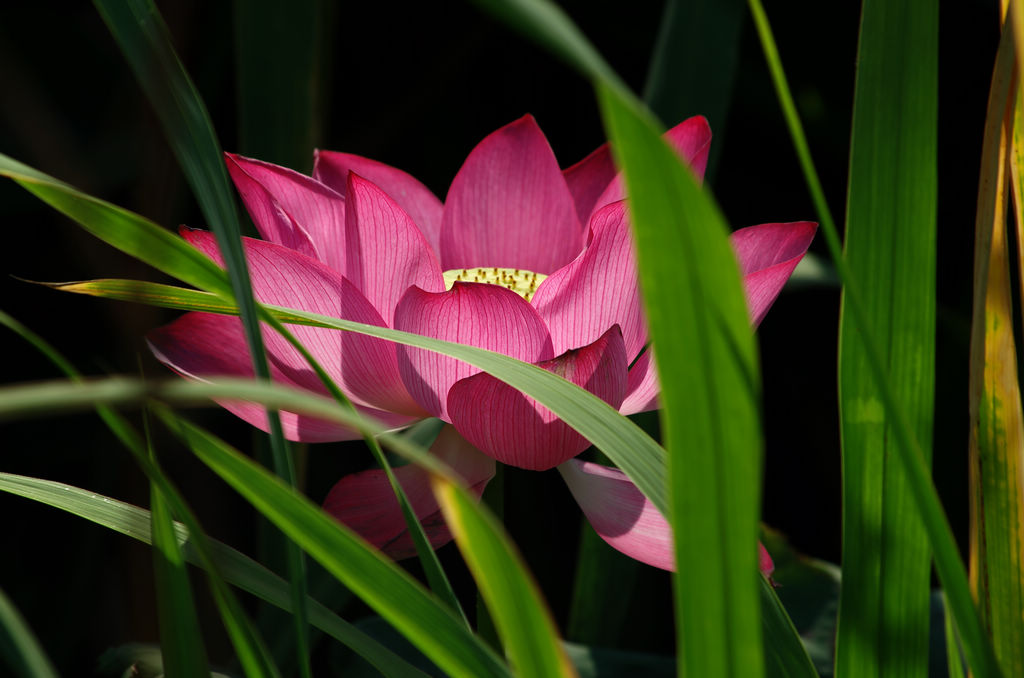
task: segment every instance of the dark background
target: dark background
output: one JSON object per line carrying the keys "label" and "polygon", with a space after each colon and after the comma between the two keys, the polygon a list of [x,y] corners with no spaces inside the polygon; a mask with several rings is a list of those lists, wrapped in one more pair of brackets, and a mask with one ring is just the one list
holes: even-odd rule
{"label": "dark background", "polygon": [[[488,133],[528,112],[536,117],[564,167],[570,165],[604,141],[590,85],[542,50],[468,5],[441,3],[346,3],[324,9],[320,25],[319,124],[312,127],[304,172],[312,166],[312,146],[357,153],[400,167],[419,178],[441,198],[468,151]],[[165,226],[204,225],[161,129],[108,31],[91,6],[40,2],[2,4],[0,14],[0,151]],[[997,3],[941,2],[938,345],[935,476],[962,545],[966,534],[967,356],[974,209],[986,92],[998,34]],[[147,547],[67,514],[17,497],[0,495],[5,534],[0,553],[0,587],[14,600],[64,675],[90,675],[102,650],[125,643],[157,641],[150,554]],[[805,553],[837,563],[840,557],[840,483],[835,365],[839,289],[829,284],[804,284],[785,291],[759,330],[763,363],[766,452],[764,519]],[[143,335],[176,315],[158,309],[67,295],[14,279],[60,281],[113,277],[161,280],[160,275],[99,242],[7,180],[0,182],[0,307],[44,336],[87,374],[165,373],[146,352]],[[816,220],[749,19],[742,20],[733,93],[727,111],[711,117],[716,152],[708,182],[734,228],[769,221]],[[858,3],[765,2],[833,213],[842,219],[856,50]],[[149,485],[124,452],[92,415],[58,416],[0,425],[0,470],[67,482],[145,507]],[[556,473],[507,472],[507,521],[564,629],[580,515]],[[206,102],[225,150],[245,150],[239,136],[232,4],[183,0],[160,3],[180,55]],[[641,92],[662,16],[659,2],[616,3],[590,0],[562,4],[629,85]],[[229,489],[181,450],[161,441],[162,459],[213,535],[253,555],[261,548],[251,511]],[[619,643],[626,648],[672,653],[669,577],[646,568]],[[370,463],[358,446],[326,445],[306,452],[308,493],[318,502],[340,475]],[[3,383],[55,378],[57,372],[31,348],[3,331]],[[194,416],[245,450],[258,445],[249,428],[221,411],[206,410]],[[229,657],[216,616],[203,596],[213,660]],[[442,555],[468,593],[453,546]],[[693,68],[714,75],[719,65],[710,60]],[[669,125],[695,112],[684,105]],[[366,611],[352,604],[345,617],[356,618]],[[810,251],[824,255],[821,238]]]}

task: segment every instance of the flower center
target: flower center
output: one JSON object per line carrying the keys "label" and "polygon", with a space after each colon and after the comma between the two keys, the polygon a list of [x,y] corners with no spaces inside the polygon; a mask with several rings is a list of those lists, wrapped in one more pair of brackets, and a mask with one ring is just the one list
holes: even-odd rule
{"label": "flower center", "polygon": [[502,286],[520,295],[525,301],[529,302],[538,287],[548,275],[520,269],[498,268],[486,268],[455,269],[443,272],[443,276],[447,290],[451,289],[455,282],[471,282],[493,284]]}

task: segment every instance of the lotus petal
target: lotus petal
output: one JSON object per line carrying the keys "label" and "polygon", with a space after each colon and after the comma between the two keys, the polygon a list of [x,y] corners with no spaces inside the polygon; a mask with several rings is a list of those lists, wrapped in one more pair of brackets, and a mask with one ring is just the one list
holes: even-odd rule
{"label": "lotus petal", "polygon": [[[355,531],[372,544],[396,560],[416,556],[416,550],[394,492],[383,470],[373,469],[344,477],[332,488],[323,504],[324,510]],[[495,473],[495,461],[475,449],[450,426],[445,426],[431,448],[431,452],[453,469],[477,497],[481,495],[487,483]],[[414,513],[421,522],[432,546],[436,549],[453,539],[430,487],[430,473],[417,466],[410,464],[392,469],[406,494]]]}
{"label": "lotus petal", "polygon": [[445,286],[437,256],[411,219],[394,200],[376,185],[354,173],[350,173],[347,186],[345,266],[342,270],[343,276],[356,285],[377,310],[389,327],[393,325],[394,310],[402,294],[413,284],[429,292],[442,292]]}
{"label": "lotus petal", "polygon": [[[333,317],[384,327],[384,321],[370,303],[354,285],[335,271],[315,260],[284,247],[263,241],[243,238],[254,294],[260,302],[299,309]],[[356,333],[306,326],[291,326],[291,331],[349,396],[362,405],[412,416],[422,416],[426,413],[415,403],[405,388],[399,374],[394,343]],[[272,332],[265,332],[265,340],[268,358],[283,372],[296,381],[312,384],[320,383],[301,354],[282,337]],[[192,245],[223,267],[223,261],[213,235],[207,231],[186,230],[182,233]],[[219,345],[191,346],[191,351],[215,353],[224,350]]]}
{"label": "lotus petal", "polygon": [[528,115],[499,129],[480,142],[469,155],[453,181],[445,202],[440,241],[442,267],[446,270],[481,267],[523,269],[547,275],[572,260],[582,250],[583,236],[573,199],[549,144],[533,118]]}
{"label": "lotus petal", "polygon": [[653,347],[650,347],[638,358],[629,371],[626,395],[619,409],[621,413],[626,415],[658,409],[660,388],[657,378],[657,371],[653,356]]}
{"label": "lotus petal", "polygon": [[[527,362],[538,362],[552,358],[551,341],[546,327],[534,308],[516,293],[497,285],[455,282],[451,290],[440,293],[430,293],[415,287],[409,289],[400,301],[395,312],[395,328],[401,330],[496,351]],[[457,381],[477,373],[479,369],[450,357],[422,349],[400,346],[398,350],[400,371],[407,389],[421,406],[434,416],[450,422],[446,407],[449,387]]]}
{"label": "lotus petal", "polygon": [[[480,373],[456,382],[450,389],[448,397],[448,413],[454,426],[474,445],[503,463],[530,470],[547,470],[581,453],[590,443],[543,405],[487,373]],[[621,333],[614,325],[596,341],[582,348],[564,353],[553,360],[539,362],[540,366],[593,393],[617,409],[626,393],[627,369],[628,365]]]}
{"label": "lotus petal", "polygon": [[[637,488],[621,470],[593,463],[572,459],[558,467],[572,494],[599,536],[615,549],[630,557],[658,568],[671,571],[675,570],[674,546],[671,528],[663,516]],[[759,569],[765,576],[769,576],[775,567],[767,551],[759,544]]]}
{"label": "lotus petal", "polygon": [[814,236],[817,224],[810,222],[794,222],[790,223],[771,223],[739,229],[730,236],[744,280],[745,289],[753,326],[758,326],[795,268],[806,252]]}
{"label": "lotus petal", "polygon": [[605,143],[580,161],[562,171],[575,203],[578,217],[582,225],[588,224],[596,202],[601,195],[615,177],[617,172],[609,146]]}
{"label": "lotus petal", "polygon": [[[273,164],[226,153],[228,171],[262,236],[266,239],[309,255],[302,243],[303,233],[313,246],[318,260],[337,271],[341,270],[342,255],[344,251],[345,202],[340,194],[305,175]],[[290,233],[287,228],[288,219],[294,224]],[[279,217],[278,212],[283,212],[287,221]]]}
{"label": "lotus petal", "polygon": [[593,342],[613,325],[620,325],[628,359],[632,360],[639,354],[647,340],[647,330],[643,317],[635,255],[624,200],[605,206],[596,212],[590,221],[591,243],[579,257],[544,280],[538,288],[531,301],[551,332],[554,353],[558,354]]}
{"label": "lotus petal", "polygon": [[[150,332],[147,338],[150,348],[158,360],[183,377],[204,381],[222,377],[254,378],[252,361],[240,320],[235,317],[203,313],[189,313],[162,327]],[[338,424],[282,410],[280,416],[285,435],[290,440],[302,442],[324,442],[362,438],[361,433]],[[284,371],[274,361],[270,361],[271,378],[277,383],[327,395],[326,390],[311,372]],[[221,400],[217,402],[244,420],[264,431],[269,431],[265,407],[255,403]],[[379,421],[388,428],[399,428],[412,422],[411,417],[356,405],[359,412]],[[265,340],[270,331],[264,330]]]}
{"label": "lotus petal", "polygon": [[[694,116],[680,123],[665,133],[664,138],[679,154],[686,165],[690,167],[699,182],[703,182],[711,141],[711,132],[707,120],[702,116]],[[626,198],[624,178],[621,171],[611,182],[595,202],[594,207],[595,211],[607,204]]]}
{"label": "lotus petal", "polygon": [[405,172],[380,162],[352,154],[320,150],[315,153],[313,178],[347,197],[348,172],[354,172],[379,187],[408,214],[436,253],[440,252],[439,242],[443,207],[441,201],[419,181]]}

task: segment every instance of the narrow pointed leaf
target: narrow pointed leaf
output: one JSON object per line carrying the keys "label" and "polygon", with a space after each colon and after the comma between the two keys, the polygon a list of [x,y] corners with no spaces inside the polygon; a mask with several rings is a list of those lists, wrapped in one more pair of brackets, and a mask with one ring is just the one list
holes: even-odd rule
{"label": "narrow pointed leaf", "polygon": [[768,19],[759,0],[748,0],[753,18],[786,122],[812,198],[819,213],[823,233],[838,274],[844,285],[844,301],[853,321],[861,331],[866,363],[876,384],[880,400],[877,404],[890,419],[892,433],[896,439],[893,448],[898,456],[913,499],[912,504],[919,513],[933,552],[936,568],[964,641],[965,652],[972,668],[978,675],[997,676],[999,671],[995,656],[971,597],[966,570],[961,560],[953,534],[930,476],[929,469],[908,417],[901,409],[887,374],[876,339],[869,334],[871,325],[860,297],[859,279],[850,272],[841,251],[841,242],[823,192],[782,66]]}
{"label": "narrow pointed leaf", "polygon": [[160,414],[167,424],[193,451],[198,457],[247,499],[258,510],[392,624],[441,668],[455,675],[490,676],[507,676],[507,672],[498,659],[476,638],[469,633],[461,620],[424,590],[415,580],[305,498],[238,452],[204,431],[164,411]]}
{"label": "narrow pointed leaf", "polygon": [[151,517],[154,566],[160,633],[160,645],[164,670],[168,676],[201,676],[210,672],[205,649],[200,632],[199,620],[195,608],[185,560],[169,510],[158,487],[151,483]]}
{"label": "narrow pointed leaf", "polygon": [[[90,491],[43,479],[0,473],[0,491],[8,492],[58,508],[147,544],[152,543],[151,520],[149,511]],[[291,611],[291,601],[288,584],[275,574],[244,554],[218,541],[209,539],[212,559],[226,581],[286,611]],[[387,676],[396,678],[425,675],[370,637],[311,598],[308,602],[311,623],[353,650]],[[204,566],[190,541],[187,527],[175,522],[174,527],[178,540],[183,544],[186,560],[198,566]]]}
{"label": "narrow pointed leaf", "polygon": [[141,216],[96,198],[89,196],[62,182],[0,153],[0,176],[8,177],[49,205],[75,221],[93,235],[113,246],[183,281],[231,300],[230,286],[224,273],[210,260],[180,238]]}
{"label": "narrow pointed leaf", "polygon": [[1015,44],[1009,38],[1013,28],[1006,20],[991,84],[984,140],[976,220],[974,284],[970,377],[970,407],[972,427],[970,455],[971,489],[971,579],[981,612],[1005,676],[1024,673],[1024,624],[1020,623],[1024,602],[1024,460],[1024,430],[1014,328],[1014,308],[1010,274],[1012,256],[1006,223],[1007,189],[1014,195],[1018,238],[1021,232],[1021,151],[1018,133],[1020,114],[1019,85],[1013,86]]}
{"label": "narrow pointed leaf", "polygon": [[16,675],[28,678],[56,678],[58,674],[23,618],[4,592],[0,589],[0,667],[6,666]]}
{"label": "narrow pointed leaf", "polygon": [[[167,28],[152,0],[95,0],[95,5],[113,35],[151,103],[207,221],[217,236],[250,350],[255,376],[269,380],[270,375],[242,244],[237,213],[220,146],[204,104],[174,51]],[[308,627],[304,608],[306,593],[305,565],[300,551],[286,541],[283,546],[295,603],[296,654],[301,675],[310,677]],[[267,411],[274,471],[291,484],[295,484],[295,467],[276,412]]]}
{"label": "narrow pointed leaf", "polygon": [[[933,420],[935,344],[935,276],[937,180],[936,160],[937,134],[938,6],[929,0],[902,3],[868,0],[863,4],[851,144],[845,251],[850,272],[858,279],[871,334],[878,341],[893,393],[911,423],[920,448],[930,455]],[[843,579],[836,653],[836,676],[926,676],[928,668],[930,559],[927,539],[897,454],[891,448],[898,444],[891,432],[892,424],[867,363],[862,332],[844,304],[841,312],[839,381],[843,462]]]}
{"label": "narrow pointed leaf", "polygon": [[758,532],[761,439],[758,415],[759,382],[753,338],[736,260],[729,244],[724,221],[708,195],[700,190],[695,178],[660,137],[660,132],[630,99],[599,85],[599,97],[616,156],[625,173],[641,275],[653,343],[658,349],[663,428],[669,456],[670,518],[675,534],[677,574],[675,585],[677,634],[682,672],[692,675],[755,676],[763,674],[762,633],[758,620],[756,543]]}
{"label": "narrow pointed leaf", "polygon": [[554,622],[531,575],[521,557],[497,520],[464,489],[435,476],[433,489],[457,544],[475,579],[498,631],[512,668],[517,674],[525,676],[576,676],[575,671],[561,644]]}

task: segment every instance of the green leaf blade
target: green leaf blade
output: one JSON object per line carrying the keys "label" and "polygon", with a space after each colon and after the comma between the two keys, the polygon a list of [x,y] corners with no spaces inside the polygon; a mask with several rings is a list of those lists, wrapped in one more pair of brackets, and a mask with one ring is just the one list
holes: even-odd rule
{"label": "green leaf blade", "polygon": [[553,620],[523,560],[496,519],[464,489],[435,476],[433,490],[459,548],[477,583],[499,632],[512,667],[518,675],[539,677],[575,676],[575,672],[562,646]]}
{"label": "green leaf blade", "polygon": [[[871,335],[879,341],[889,381],[922,450],[930,451],[933,420],[935,341],[935,271],[937,190],[938,12],[935,2],[890,3],[867,0],[863,7],[854,108],[845,248],[850,272],[858,281]],[[843,585],[836,660],[838,676],[926,676],[928,663],[930,563],[928,540],[896,452],[891,420],[869,367],[861,332],[844,301],[840,324],[840,395],[844,491]]]}
{"label": "green leaf blade", "polygon": [[153,541],[153,553],[163,666],[168,678],[208,675],[210,670],[201,636],[198,616],[195,609],[185,561],[169,509],[156,485],[151,485],[151,517]]}
{"label": "green leaf blade", "polygon": [[670,517],[676,541],[676,615],[681,671],[689,675],[756,676],[763,674],[762,632],[758,620],[756,541],[758,533],[761,449],[757,360],[736,258],[729,245],[724,222],[716,207],[648,119],[619,92],[599,85],[599,96],[614,151],[626,177],[641,278],[661,384],[662,421],[669,453]]}
{"label": "green leaf blade", "polygon": [[508,672],[498,659],[477,639],[469,633],[460,619],[445,606],[426,593],[415,580],[309,501],[239,453],[200,429],[165,412],[163,418],[201,460],[233,487],[288,536],[374,608],[441,668],[455,675],[506,677]]}

